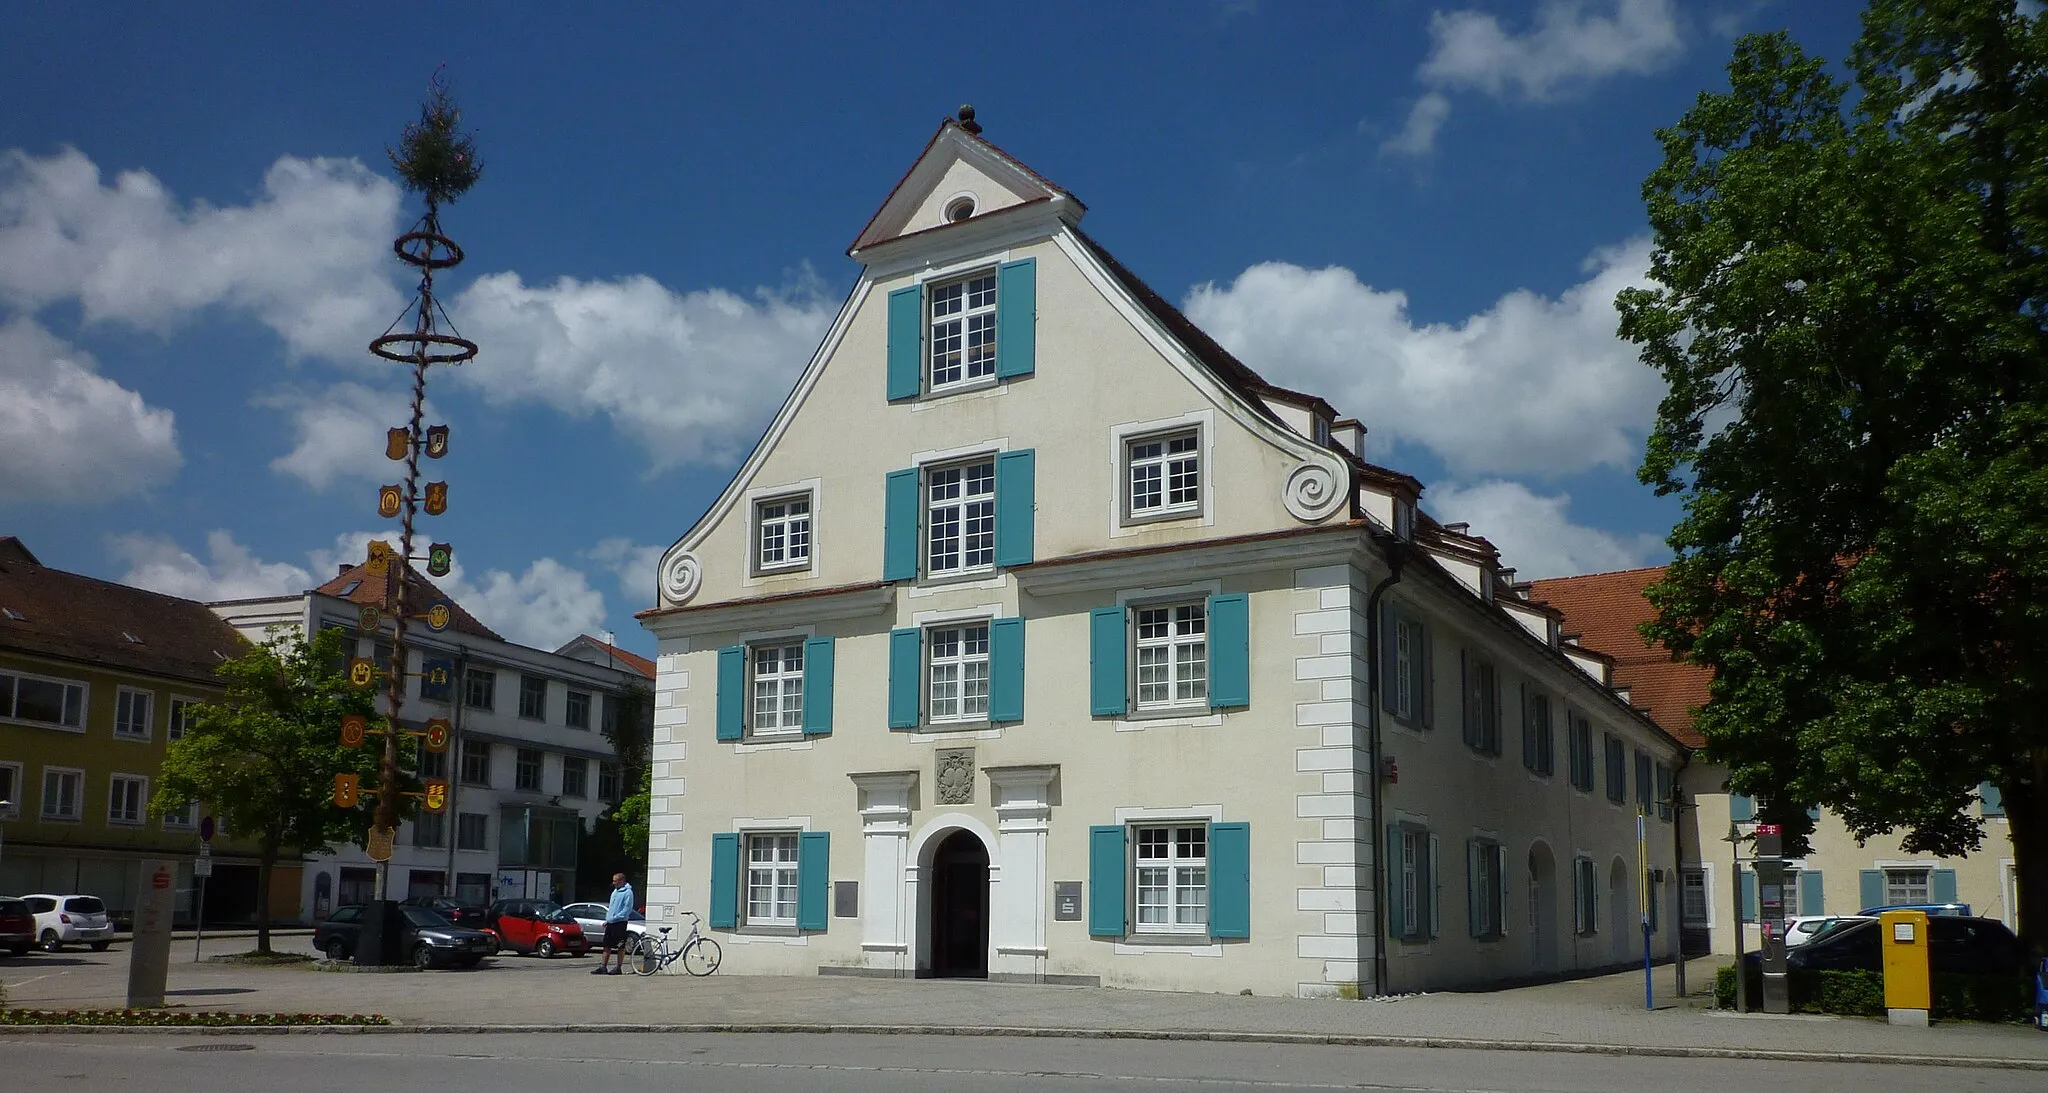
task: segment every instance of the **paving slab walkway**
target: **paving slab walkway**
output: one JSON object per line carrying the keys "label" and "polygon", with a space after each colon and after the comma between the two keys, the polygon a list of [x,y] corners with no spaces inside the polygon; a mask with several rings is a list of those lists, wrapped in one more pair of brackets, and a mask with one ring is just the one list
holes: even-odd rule
{"label": "paving slab walkway", "polygon": [[[2024,1027],[1956,1024],[1904,1029],[1865,1019],[1720,1014],[1672,999],[1672,969],[1656,970],[1658,1009],[1644,1010],[1640,972],[1483,993],[1439,993],[1361,1002],[963,981],[737,975],[592,976],[595,959],[499,957],[472,971],[376,974],[194,962],[187,948],[175,954],[169,982],[173,1006],[246,1012],[380,1013],[403,1026],[473,1030],[622,1028],[936,1032],[1100,1035],[1111,1032],[1142,1036],[1506,1046],[1664,1054],[1985,1061],[2048,1069],[2048,1034]],[[36,954],[0,964],[0,977],[14,1006],[44,1008],[119,1006],[124,1000],[127,965],[124,945],[105,953]],[[1696,988],[1712,983],[1712,961],[1695,961],[1688,976]],[[219,952],[246,950],[247,940],[226,939]]]}

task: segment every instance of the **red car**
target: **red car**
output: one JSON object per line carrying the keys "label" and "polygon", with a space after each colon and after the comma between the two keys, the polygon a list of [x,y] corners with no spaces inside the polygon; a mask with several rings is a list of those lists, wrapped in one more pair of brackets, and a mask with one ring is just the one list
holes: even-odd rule
{"label": "red car", "polygon": [[26,901],[11,897],[0,897],[0,947],[18,958],[28,952],[37,937],[35,919]]}
{"label": "red car", "polygon": [[590,945],[577,921],[552,901],[525,899],[499,900],[488,909],[485,928],[497,936],[502,947],[517,952],[549,957],[560,951],[582,957]]}

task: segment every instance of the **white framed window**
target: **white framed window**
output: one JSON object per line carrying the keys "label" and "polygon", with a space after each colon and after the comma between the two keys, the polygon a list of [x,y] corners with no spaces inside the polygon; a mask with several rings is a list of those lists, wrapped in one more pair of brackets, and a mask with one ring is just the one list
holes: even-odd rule
{"label": "white framed window", "polygon": [[184,806],[174,811],[166,812],[162,824],[166,830],[189,830],[195,827],[197,822],[197,802],[187,802]]}
{"label": "white framed window", "polygon": [[487,851],[488,815],[483,813],[462,813],[457,816],[457,850]]}
{"label": "white framed window", "polygon": [[1428,644],[1429,632],[1421,622],[1401,614],[1396,616],[1389,639],[1394,643],[1394,679],[1382,682],[1393,689],[1393,714],[1397,720],[1408,723],[1413,727],[1425,727],[1424,707],[1428,699],[1426,674],[1429,670]]}
{"label": "white framed window", "polygon": [[413,820],[412,835],[412,846],[424,848],[445,848],[447,844],[447,814],[422,813]]}
{"label": "white framed window", "polygon": [[182,696],[173,696],[168,700],[167,741],[173,741],[181,739],[187,731],[191,709],[201,700]]}
{"label": "white framed window", "polygon": [[117,689],[116,713],[113,729],[114,735],[119,738],[141,740],[149,740],[153,707],[153,696],[150,692],[124,687]]}
{"label": "white framed window", "polygon": [[561,791],[563,797],[584,798],[588,796],[588,777],[589,759],[582,757],[564,755],[561,776]]}
{"label": "white framed window", "polygon": [[590,727],[590,713],[593,696],[589,693],[571,689],[566,692],[565,723],[568,727],[587,731]]}
{"label": "white framed window", "polygon": [[515,789],[538,792],[542,790],[545,759],[542,749],[521,749],[515,751]]}
{"label": "white framed window", "polygon": [[621,798],[621,786],[619,765],[613,762],[600,760],[598,766],[598,800],[609,803],[617,803]]}
{"label": "white framed window", "polygon": [[1139,437],[1127,441],[1125,454],[1126,514],[1137,519],[1190,514],[1201,511],[1201,480],[1200,435],[1197,430],[1189,429],[1170,433]]}
{"label": "white framed window", "polygon": [[42,820],[75,821],[82,819],[84,771],[74,768],[44,767],[40,814]]}
{"label": "white framed window", "polygon": [[1887,905],[1931,903],[1931,869],[1924,867],[1888,867],[1884,869],[1885,901]]}
{"label": "white framed window", "polygon": [[22,763],[16,762],[0,762],[0,802],[7,802],[0,806],[0,819],[11,820],[19,817],[24,791]]}
{"label": "white framed window", "polygon": [[811,543],[812,500],[809,494],[764,500],[756,503],[755,565],[758,572],[767,572],[807,568],[811,560]]}
{"label": "white framed window", "polygon": [[752,684],[752,732],[757,735],[801,733],[803,725],[804,644],[800,641],[753,646],[751,650]]}
{"label": "white framed window", "polygon": [[1135,930],[1141,932],[1208,934],[1208,904],[1207,825],[1138,826],[1135,830],[1135,882],[1137,912]]}
{"label": "white framed window", "polygon": [[992,270],[932,286],[929,291],[930,316],[928,386],[934,392],[992,379],[996,369],[997,295],[997,274]]}
{"label": "white framed window", "polygon": [[1473,916],[1471,934],[1482,939],[1497,939],[1505,935],[1504,879],[1505,855],[1502,846],[1491,838],[1479,838],[1472,841],[1470,877],[1472,888],[1469,899]]}
{"label": "white framed window", "polygon": [[0,719],[83,732],[88,686],[78,682],[34,676],[9,671],[0,673]]}
{"label": "white framed window", "polygon": [[989,626],[983,622],[971,624],[951,624],[932,627],[927,632],[929,699],[930,720],[934,722],[984,721],[988,715],[989,669]]}
{"label": "white framed window", "polygon": [[746,919],[747,925],[796,927],[798,874],[798,835],[794,833],[761,833],[747,835],[747,865]]}
{"label": "white framed window", "polygon": [[1499,677],[1494,664],[1475,651],[1466,650],[1463,661],[1464,687],[1463,728],[1465,744],[1479,754],[1497,756],[1501,754],[1500,698]]}
{"label": "white framed window", "polygon": [[926,472],[926,575],[942,575],[986,570],[993,567],[995,538],[995,463],[992,457],[971,462],[928,468]]}
{"label": "white framed window", "polygon": [[1432,902],[1434,895],[1430,857],[1433,841],[1428,830],[1423,827],[1404,824],[1400,830],[1400,851],[1398,859],[1398,885],[1393,897],[1399,901],[1399,938],[1412,941],[1426,940],[1431,936]]}
{"label": "white framed window", "polygon": [[1136,690],[1136,703],[1142,710],[1208,706],[1206,600],[1197,600],[1187,603],[1143,605],[1132,607]]}
{"label": "white framed window", "polygon": [[148,783],[147,777],[124,774],[113,774],[110,779],[109,800],[107,819],[110,824],[127,825],[138,825],[142,823],[146,814]]}
{"label": "white framed window", "polygon": [[1680,895],[1681,923],[1690,926],[1710,926],[1712,922],[1712,893],[1708,871],[1703,867],[1689,867],[1681,870],[1680,875],[1681,888]]}
{"label": "white framed window", "polygon": [[1573,882],[1575,933],[1582,937],[1598,934],[1600,899],[1601,895],[1595,862],[1589,857],[1576,857],[1573,863]]}

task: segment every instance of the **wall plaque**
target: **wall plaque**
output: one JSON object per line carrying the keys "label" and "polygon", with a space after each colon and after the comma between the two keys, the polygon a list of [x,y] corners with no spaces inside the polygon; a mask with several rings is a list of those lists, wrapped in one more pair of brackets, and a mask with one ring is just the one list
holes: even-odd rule
{"label": "wall plaque", "polygon": [[944,805],[972,804],[974,794],[974,753],[972,749],[940,750],[936,754],[936,782],[938,803]]}
{"label": "wall plaque", "polygon": [[1054,902],[1054,921],[1081,921],[1082,915],[1083,881],[1056,881],[1055,885]]}

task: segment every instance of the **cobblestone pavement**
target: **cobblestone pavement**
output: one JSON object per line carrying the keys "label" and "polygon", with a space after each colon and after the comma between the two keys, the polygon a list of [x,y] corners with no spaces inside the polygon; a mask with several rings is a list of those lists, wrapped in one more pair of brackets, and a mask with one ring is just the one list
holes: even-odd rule
{"label": "cobblestone pavement", "polygon": [[[1802,1052],[2048,1061],[2048,1034],[2023,1027],[1947,1024],[1932,1029],[1896,1028],[1877,1021],[1809,1016],[1779,1017],[1717,1013],[1672,1000],[1672,968],[1656,970],[1657,1010],[1644,1010],[1640,972],[1484,993],[1445,993],[1358,1002],[961,981],[748,976],[722,971],[710,978],[589,975],[594,959],[497,956],[475,970],[376,974],[194,963],[189,944],[174,949],[169,1000],[174,1006],[235,1011],[381,1013],[404,1025],[588,1027],[592,1025],[889,1026],[910,1029],[1120,1030],[1152,1034],[1373,1037],[1664,1050]],[[0,981],[17,1007],[121,1006],[128,968],[125,944],[106,952],[71,951],[0,961]],[[1688,975],[1695,988],[1712,983],[1712,961],[1694,961]],[[208,954],[244,951],[247,939],[208,940]],[[304,938],[286,938],[280,949],[305,947]]]}

